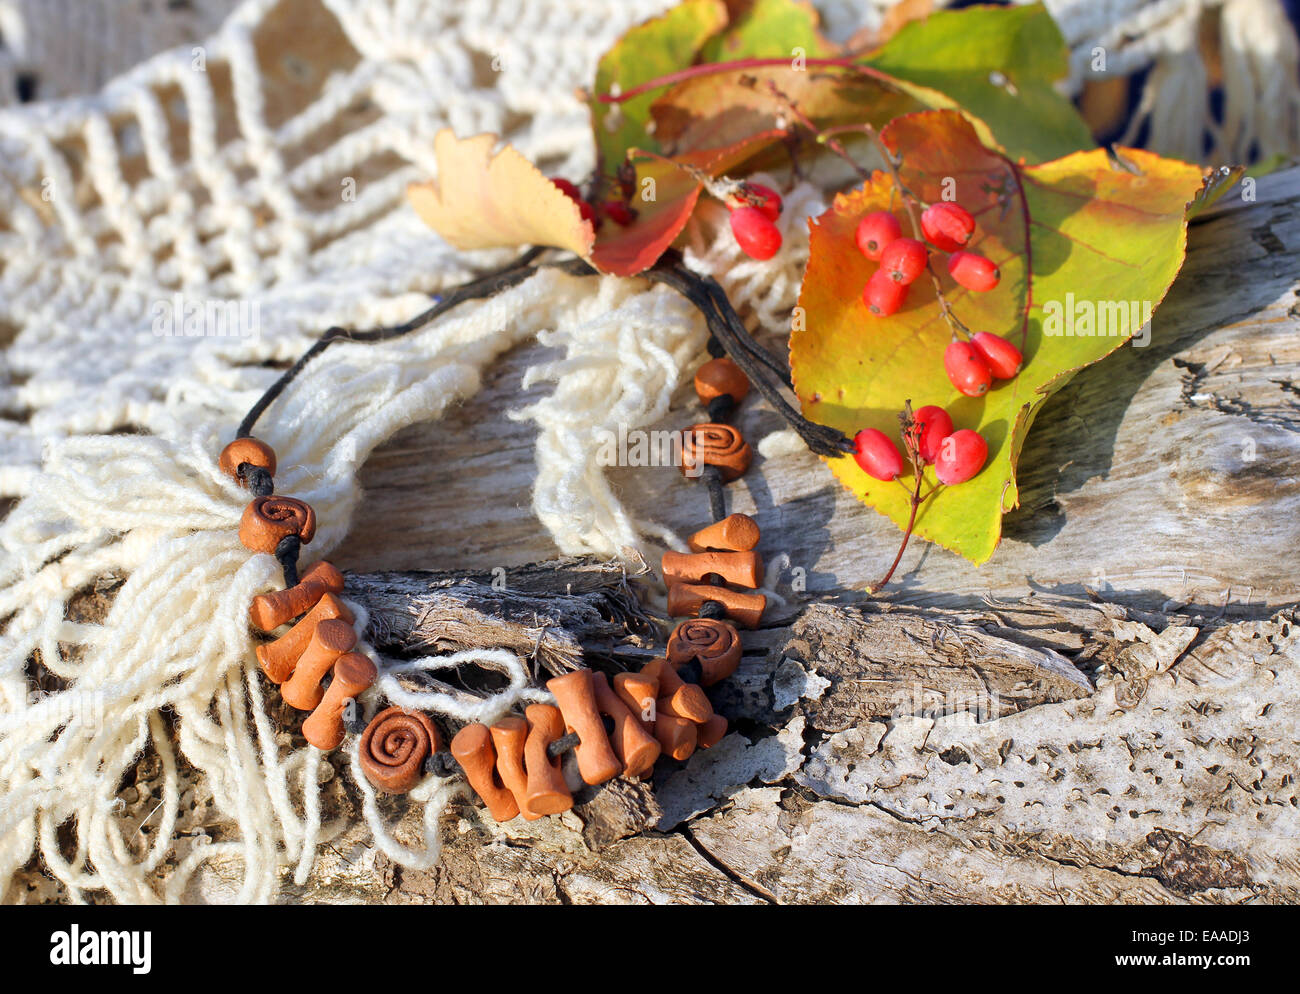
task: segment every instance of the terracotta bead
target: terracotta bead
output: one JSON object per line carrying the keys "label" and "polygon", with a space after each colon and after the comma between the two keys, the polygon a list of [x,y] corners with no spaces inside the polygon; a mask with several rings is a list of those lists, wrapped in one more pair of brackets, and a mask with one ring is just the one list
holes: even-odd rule
{"label": "terracotta bead", "polygon": [[728,622],[718,619],[694,619],[679,624],[670,637],[667,649],[667,659],[675,667],[684,665],[697,659],[701,669],[701,686],[711,686],[730,676],[738,667],[742,653],[742,642],[736,629]]}
{"label": "terracotta bead", "polygon": [[592,672],[591,678],[597,709],[613,721],[614,728],[610,738],[615,752],[623,767],[623,772],[630,777],[641,777],[651,770],[661,751],[659,743],[640,723],[638,717],[631,712],[612,689],[604,672]]}
{"label": "terracotta bead", "polygon": [[246,463],[265,469],[273,477],[276,470],[276,457],[273,449],[266,443],[250,435],[233,441],[224,448],[219,457],[219,466],[221,470],[239,482],[241,486],[247,487],[247,483],[238,476],[238,469],[241,464]]}
{"label": "terracotta bead", "polygon": [[298,535],[303,544],[308,544],[315,535],[315,512],[308,504],[295,498],[280,496],[255,497],[246,508],[241,519],[239,534],[240,541],[253,552],[273,554],[282,539],[289,535]]}
{"label": "terracotta bead", "polygon": [[423,779],[425,762],[431,754],[441,750],[441,739],[436,727],[424,713],[393,706],[377,714],[367,726],[360,740],[359,761],[365,776],[376,789],[395,794],[407,792]]}
{"label": "terracotta bead", "polygon": [[304,721],[302,731],[309,743],[323,750],[332,750],[342,742],[346,732],[342,718],[342,712],[347,701],[357,697],[372,685],[377,677],[376,665],[364,654],[349,652],[341,656],[334,665],[333,678],[319,705]]}
{"label": "terracotta bead", "polygon": [[709,748],[716,744],[725,736],[728,730],[728,722],[726,718],[715,714],[709,721],[697,727],[697,748]]}
{"label": "terracotta bead", "polygon": [[682,443],[682,472],[689,476],[700,476],[705,466],[715,466],[721,470],[723,481],[728,482],[737,478],[746,471],[752,460],[752,449],[736,429],[728,425],[713,423],[702,423],[691,426],[684,433]]}
{"label": "terracotta bead", "polygon": [[307,646],[299,658],[292,674],[283,684],[281,690],[283,701],[298,710],[313,710],[320,702],[324,693],[319,684],[340,656],[355,647],[357,638],[352,625],[341,619],[326,619],[318,624]]}
{"label": "terracotta bead", "polygon": [[524,758],[525,747],[529,729],[526,719],[516,716],[509,716],[491,726],[490,732],[496,755],[496,770],[500,781],[511,793],[519,807],[519,812],[527,820],[536,820],[542,816],[531,811],[524,804],[527,794],[527,776]]}
{"label": "terracotta bead", "polygon": [[559,708],[544,704],[532,704],[525,709],[530,728],[525,747],[525,763],[527,774],[527,790],[526,807],[532,812],[540,815],[560,813],[572,807],[572,797],[563,776],[561,759],[548,757],[546,750],[550,743],[562,737],[565,732],[564,721]]}
{"label": "terracotta bead", "polygon": [[314,564],[303,573],[298,584],[290,588],[258,595],[254,597],[249,610],[251,624],[259,630],[268,632],[310,609],[326,593],[341,593],[344,586],[344,575],[327,561],[321,561]]}
{"label": "terracotta bead", "polygon": [[726,357],[718,357],[710,360],[702,365],[697,372],[694,379],[694,386],[700,401],[707,406],[714,398],[725,394],[730,395],[737,404],[741,402],[749,392],[750,384],[746,375],[734,361]]}
{"label": "terracotta bead", "polygon": [[325,594],[310,611],[280,638],[256,647],[256,655],[264,672],[274,683],[281,684],[290,677],[299,658],[309,643],[320,621],[332,619],[340,619],[350,624],[355,620],[351,611],[334,594]]}
{"label": "terracotta bead", "polygon": [[713,715],[713,709],[707,697],[698,685],[685,683],[665,658],[657,658],[648,662],[642,669],[642,674],[653,677],[658,683],[657,709],[659,703],[666,700],[672,702],[673,712],[697,723],[703,723]]}
{"label": "terracotta bead", "polygon": [[596,705],[590,670],[584,668],[547,680],[547,687],[555,696],[567,729],[579,735],[580,743],[575,750],[579,771],[588,785],[600,784],[620,774],[623,768],[611,745]]}
{"label": "terracotta bead", "polygon": [[669,551],[664,553],[661,564],[664,581],[668,584],[683,582],[701,582],[711,575],[718,575],[725,583],[753,589],[761,586],[764,573],[764,563],[757,552],[724,552],[682,553]]}
{"label": "terracotta bead", "polygon": [[497,758],[489,728],[479,723],[473,723],[462,728],[453,738],[450,744],[450,751],[462,768],[470,785],[486,805],[493,818],[499,822],[510,821],[520,812],[514,796],[497,778]]}
{"label": "terracotta bead", "polygon": [[616,674],[613,679],[613,690],[646,731],[653,730],[654,704],[658,694],[658,680],[651,674],[627,672]]}
{"label": "terracotta bead", "polygon": [[654,734],[661,747],[663,754],[677,760],[685,760],[694,752],[697,744],[699,726],[687,719],[671,715],[661,712],[656,718]]}
{"label": "terracotta bead", "polygon": [[724,607],[726,616],[747,628],[755,628],[759,622],[766,605],[766,595],[748,593],[717,586],[693,584],[674,584],[668,589],[667,610],[669,615],[674,617],[695,616],[705,601],[712,600],[721,603]]}
{"label": "terracotta bead", "polygon": [[692,551],[699,552],[711,550],[734,551],[749,551],[756,547],[760,539],[760,530],[754,519],[747,515],[739,513],[733,513],[719,521],[704,528],[691,535],[686,542]]}

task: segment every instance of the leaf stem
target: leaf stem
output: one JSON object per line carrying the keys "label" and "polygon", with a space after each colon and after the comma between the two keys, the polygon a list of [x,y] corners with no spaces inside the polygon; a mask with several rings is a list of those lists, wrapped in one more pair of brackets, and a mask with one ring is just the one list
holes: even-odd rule
{"label": "leaf stem", "polygon": [[[598,102],[609,104],[623,103],[652,90],[663,88],[698,77],[740,70],[791,66],[790,58],[749,58],[729,62],[709,63],[693,66],[652,79],[619,94],[605,93],[597,95]],[[803,64],[807,67],[824,68],[837,68],[869,77],[887,85],[892,89],[897,89],[897,82],[887,74],[853,61],[852,57],[806,59]]]}

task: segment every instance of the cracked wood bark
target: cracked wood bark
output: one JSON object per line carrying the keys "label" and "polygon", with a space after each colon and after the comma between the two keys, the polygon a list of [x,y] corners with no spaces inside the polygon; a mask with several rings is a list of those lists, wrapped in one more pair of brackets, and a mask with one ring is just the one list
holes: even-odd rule
{"label": "cracked wood bark", "polygon": [[[1149,348],[1122,350],[1078,377],[1046,405],[1026,443],[1020,465],[1022,507],[1006,518],[1006,537],[993,562],[978,570],[937,548],[914,546],[888,596],[858,607],[810,604],[832,597],[849,602],[891,559],[898,532],[847,494],[810,455],[761,456],[728,498],[761,522],[765,554],[787,553],[808,589],[777,588],[793,602],[749,638],[740,672],[714,693],[716,708],[735,719],[733,733],[712,751],[656,770],[652,794],[625,785],[594,793],[564,817],[495,827],[468,803],[446,817],[444,861],[431,873],[400,873],[372,850],[360,830],[336,842],[303,900],[630,902],[970,901],[979,902],[1294,902],[1300,899],[1300,644],[1288,606],[1300,598],[1300,578],[1286,566],[1300,536],[1300,360],[1295,279],[1300,259],[1300,169],[1261,180],[1258,203],[1226,202],[1192,224],[1186,268],[1156,316]],[[491,373],[480,396],[439,423],[412,427],[373,455],[363,472],[369,489],[359,526],[335,558],[359,569],[412,569],[435,562],[486,571],[555,556],[528,509],[533,430],[498,415],[546,387],[520,391],[521,373],[542,351],[521,348]],[[698,525],[704,505],[672,469],[613,472],[631,511],[686,533]],[[755,442],[780,425],[763,403],[743,406],[739,426]],[[688,385],[661,428],[697,419]],[[473,473],[443,474],[446,465],[473,466]]]}
{"label": "cracked wood bark", "polygon": [[415,571],[411,572],[347,573],[345,594],[365,606],[369,617],[367,637],[382,652],[425,655],[474,648],[504,648],[536,661],[551,674],[561,674],[582,665],[583,655],[608,655],[642,646],[649,623],[626,579],[641,573],[618,564],[568,558],[495,572]]}
{"label": "cracked wood bark", "polygon": [[[374,853],[360,828],[335,843],[306,892],[288,888],[290,900],[603,903],[989,902],[1293,903],[1300,899],[1300,801],[1297,796],[1300,703],[1300,631],[1289,613],[1202,631],[1174,623],[1157,631],[1113,605],[1060,600],[1021,606],[1041,621],[1054,614],[1058,645],[1081,623],[1092,625],[1084,673],[1057,672],[1050,649],[1032,649],[1046,625],[1016,643],[958,615],[818,605],[789,625],[764,630],[766,646],[749,653],[714,705],[733,720],[733,734],[685,764],[662,763],[650,786],[621,782],[582,795],[575,810],[557,818],[495,825],[476,804],[460,804],[445,818],[443,862],[432,872],[402,872]],[[978,722],[956,696],[941,709],[930,706],[939,681],[961,672],[963,660],[981,671],[992,688],[1037,687],[1037,700],[1011,695],[999,718]],[[862,672],[885,639],[934,655],[935,668],[900,669],[895,693],[858,694]],[[982,687],[955,681],[978,711]]]}

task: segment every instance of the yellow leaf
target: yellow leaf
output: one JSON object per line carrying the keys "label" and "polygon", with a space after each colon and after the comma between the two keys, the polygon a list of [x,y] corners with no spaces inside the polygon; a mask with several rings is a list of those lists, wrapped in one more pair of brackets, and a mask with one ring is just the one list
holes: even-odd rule
{"label": "yellow leaf", "polygon": [[588,258],[594,241],[593,226],[581,218],[579,207],[512,146],[507,145],[493,154],[499,137],[489,133],[458,140],[448,128],[434,137],[439,179],[409,185],[407,197],[423,221],[457,249],[466,250],[525,245],[555,246]]}

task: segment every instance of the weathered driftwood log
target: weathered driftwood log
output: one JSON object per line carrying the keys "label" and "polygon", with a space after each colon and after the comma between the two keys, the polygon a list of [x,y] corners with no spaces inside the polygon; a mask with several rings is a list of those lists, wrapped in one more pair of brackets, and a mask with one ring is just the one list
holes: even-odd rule
{"label": "weathered driftwood log", "polygon": [[[1284,608],[1300,599],[1300,579],[1287,558],[1300,543],[1300,361],[1295,278],[1300,268],[1300,169],[1261,179],[1257,203],[1231,198],[1192,225],[1186,268],[1156,315],[1149,348],[1124,349],[1077,377],[1043,409],[1020,456],[1021,508],[1006,518],[1006,540],[982,569],[918,542],[909,550],[891,593],[861,614],[801,603],[864,588],[893,557],[898,531],[836,484],[817,458],[761,444],[781,423],[762,402],[747,401],[737,423],[759,448],[754,470],[728,490],[729,507],[757,517],[766,555],[784,553],[807,586],[750,637],[740,671],[715,692],[715,706],[735,719],[733,734],[682,766],[662,763],[648,795],[621,787],[596,793],[563,817],[495,827],[468,804],[447,819],[442,865],[430,873],[399,873],[368,847],[361,829],[334,844],[304,900],[635,902],[963,901],[990,902],[1294,902],[1300,899],[1300,630]],[[528,508],[534,439],[531,426],[498,417],[548,388],[519,385],[540,350],[527,347],[509,355],[482,394],[437,423],[411,427],[366,463],[367,512],[335,558],[359,569],[406,569],[437,562],[485,570],[556,555]],[[703,500],[671,468],[616,471],[629,511],[687,534],[698,526]],[[486,492],[502,495],[465,545],[463,524]],[[685,383],[664,429],[691,423],[695,400]],[[441,469],[473,457],[476,473],[447,476]],[[778,328],[765,341],[780,350]]]}
{"label": "weathered driftwood log", "polygon": [[[295,899],[490,902],[855,902],[872,901],[1237,903],[1300,901],[1300,807],[1297,803],[1300,699],[1300,631],[1289,614],[1202,630],[1183,625],[1149,626],[1116,605],[1060,601],[999,606],[1003,616],[1022,610],[1040,622],[1036,633],[1011,633],[996,621],[868,608],[810,607],[793,623],[761,631],[766,645],[746,654],[738,673],[714,693],[714,705],[734,720],[732,734],[685,764],[661,763],[649,786],[619,781],[583,795],[573,813],[536,822],[496,824],[467,802],[444,821],[446,848],[436,871],[398,873],[354,830],[323,856],[320,880]],[[908,661],[903,681],[919,681],[918,709],[909,711],[896,694],[876,689],[860,696],[861,676],[889,643]],[[1083,618],[1096,624],[1086,646],[1064,652],[1086,662],[1086,677],[1053,648],[1032,646],[1052,623],[1060,645]],[[971,668],[993,688],[1033,688],[994,718]],[[972,709],[931,707],[951,690]]]}

